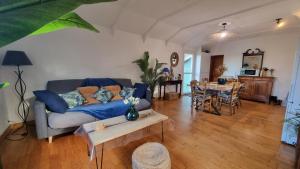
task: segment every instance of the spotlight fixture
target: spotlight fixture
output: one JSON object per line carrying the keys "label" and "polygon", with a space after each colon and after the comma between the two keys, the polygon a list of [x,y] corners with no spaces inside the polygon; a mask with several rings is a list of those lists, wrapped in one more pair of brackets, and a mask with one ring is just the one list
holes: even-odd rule
{"label": "spotlight fixture", "polygon": [[282,18],[278,18],[276,19],[275,20],[275,21],[277,25],[278,28],[283,27],[285,24],[285,22],[281,21],[284,19]]}

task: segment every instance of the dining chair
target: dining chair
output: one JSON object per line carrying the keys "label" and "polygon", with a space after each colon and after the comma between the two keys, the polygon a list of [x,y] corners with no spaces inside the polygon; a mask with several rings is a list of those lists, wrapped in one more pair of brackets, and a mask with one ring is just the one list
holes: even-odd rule
{"label": "dining chair", "polygon": [[[198,82],[197,80],[193,80],[190,82],[191,92],[191,105],[192,111],[195,107],[196,110],[200,110],[200,107],[203,112],[205,109],[205,107],[208,107],[208,111],[211,111],[212,98],[211,97],[207,92],[206,83]],[[201,85],[202,87],[202,88],[200,87]]]}
{"label": "dining chair", "polygon": [[240,108],[242,104],[240,96],[241,95],[241,91],[242,93],[244,89],[245,91],[245,85],[239,82],[239,86],[237,96],[237,101],[236,105],[237,103],[237,108]]}
{"label": "dining chair", "polygon": [[235,82],[234,81],[233,86],[229,94],[225,92],[219,94],[220,109],[221,109],[223,105],[227,105],[229,106],[231,115],[235,114],[236,110],[237,106],[238,108],[239,103],[238,103],[239,101],[238,92],[240,88],[240,86],[241,86],[239,82]]}

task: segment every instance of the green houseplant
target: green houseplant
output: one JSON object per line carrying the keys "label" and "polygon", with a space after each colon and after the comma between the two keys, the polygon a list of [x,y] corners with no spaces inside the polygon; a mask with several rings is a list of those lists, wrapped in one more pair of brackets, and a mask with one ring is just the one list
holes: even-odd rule
{"label": "green houseplant", "polygon": [[145,51],[143,57],[132,62],[135,63],[139,66],[140,70],[144,73],[140,76],[142,82],[148,84],[151,91],[151,97],[153,98],[154,91],[157,84],[163,77],[163,73],[161,69],[163,65],[167,64],[166,63],[162,63],[157,60],[159,59],[155,59],[155,63],[154,67],[151,67],[149,61],[150,55],[149,57],[149,52]]}
{"label": "green houseplant", "polygon": [[8,82],[0,82],[0,89],[7,87],[10,85]]}
{"label": "green houseplant", "polygon": [[22,38],[29,35],[37,35],[55,31],[58,30],[73,27],[81,28],[90,30],[95,32],[99,31],[73,11],[81,5],[98,3],[105,2],[116,1],[114,0],[5,0],[0,2],[0,29],[1,27],[0,36],[0,47],[4,46]]}

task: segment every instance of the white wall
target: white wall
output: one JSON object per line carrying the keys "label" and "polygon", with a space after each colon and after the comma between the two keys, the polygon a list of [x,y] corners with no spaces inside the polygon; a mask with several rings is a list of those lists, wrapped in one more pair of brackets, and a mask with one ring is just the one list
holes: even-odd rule
{"label": "white wall", "polygon": [[200,81],[204,78],[209,78],[210,66],[210,61],[211,55],[207,53],[201,52],[201,49],[194,53],[195,57],[194,61],[195,59],[194,68],[194,79]]}
{"label": "white wall", "polygon": [[210,66],[211,56],[209,53],[201,52],[201,68],[200,79],[201,81],[204,77],[205,78],[209,79],[210,70]]}
{"label": "white wall", "polygon": [[8,114],[4,98],[4,95],[3,90],[6,90],[4,89],[2,90],[1,88],[0,93],[0,135],[7,129],[8,125]]}
{"label": "white wall", "polygon": [[286,32],[284,33],[272,34],[245,39],[228,42],[216,45],[212,47],[212,55],[224,55],[224,64],[228,67],[228,71],[224,75],[234,76],[239,74],[242,63],[242,54],[248,49],[252,49],[259,48],[265,52],[263,67],[275,68],[274,75],[276,78],[273,90],[273,95],[277,96],[281,99],[285,100],[290,86],[291,78],[293,63],[295,55],[296,47],[296,43],[300,36],[300,32]]}
{"label": "white wall", "polygon": [[[132,61],[141,57],[144,51],[149,51],[152,59],[157,58],[162,62],[169,63],[169,59],[172,52],[177,51],[181,57],[183,54],[181,46],[171,43],[166,46],[164,41],[152,39],[149,39],[144,43],[139,35],[129,33],[120,31],[116,31],[113,36],[108,29],[99,27],[101,32],[98,34],[86,30],[72,29],[59,31],[40,36],[28,37],[0,49],[0,61],[2,60],[6,50],[22,50],[26,52],[33,63],[33,66],[21,67],[24,71],[24,79],[28,86],[28,90],[25,97],[30,99],[33,95],[31,91],[45,88],[47,80],[95,77],[105,77],[130,78],[135,82],[140,81],[139,75],[142,73],[139,69]],[[20,121],[14,112],[16,112],[17,98],[13,88],[11,87],[4,91],[5,101],[5,105],[9,113],[8,118],[12,121]],[[14,85],[16,78],[14,74],[15,67],[8,67],[0,66],[0,73],[2,77],[0,80],[6,80]],[[176,73],[182,73],[182,56],[179,66],[173,71]]]}

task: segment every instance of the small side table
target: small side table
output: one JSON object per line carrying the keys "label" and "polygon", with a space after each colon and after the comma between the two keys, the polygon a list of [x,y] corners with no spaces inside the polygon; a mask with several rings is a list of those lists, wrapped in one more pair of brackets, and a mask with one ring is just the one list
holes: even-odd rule
{"label": "small side table", "polygon": [[179,92],[179,97],[181,97],[182,91],[182,80],[167,80],[169,81],[164,81],[160,83],[159,84],[159,98],[161,98],[161,91],[163,86],[164,88],[163,97],[165,100],[166,86],[171,86],[175,85],[176,87],[176,94],[178,91],[178,85],[180,85]]}

